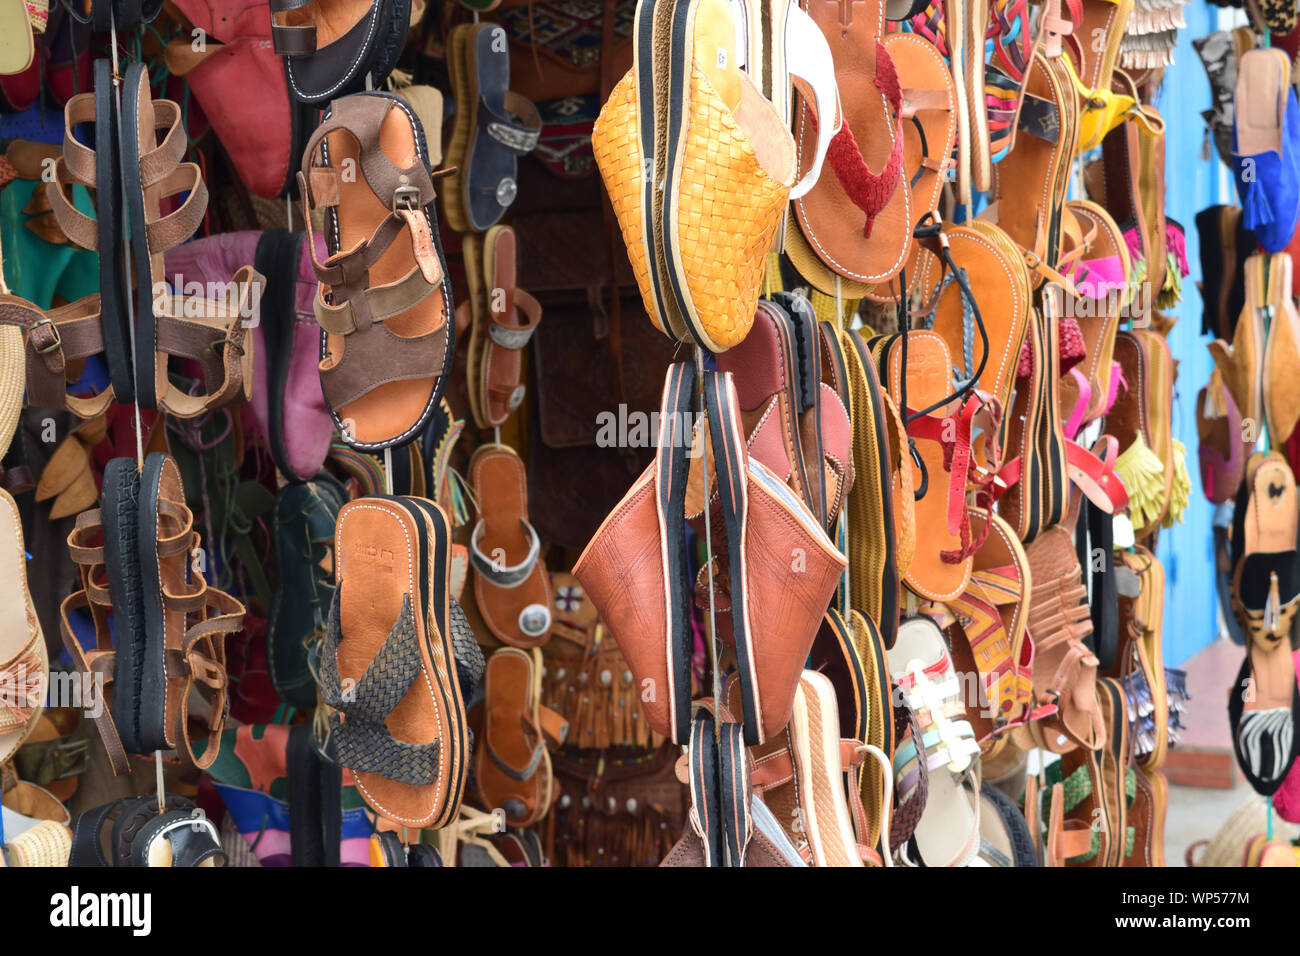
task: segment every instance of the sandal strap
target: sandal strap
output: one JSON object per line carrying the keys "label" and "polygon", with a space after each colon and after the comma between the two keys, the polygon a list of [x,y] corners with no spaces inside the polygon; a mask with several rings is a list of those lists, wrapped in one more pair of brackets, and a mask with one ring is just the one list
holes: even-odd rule
{"label": "sandal strap", "polygon": [[418,266],[401,279],[383,286],[363,287],[339,296],[340,287],[331,287],[331,299],[340,300],[335,304],[325,302],[323,285],[312,301],[317,323],[329,334],[347,335],[368,329],[373,322],[380,322],[405,313],[424,300],[439,287],[442,271],[438,272],[438,281],[430,282]]}
{"label": "sandal strap", "polygon": [[500,588],[511,588],[520,585],[529,578],[537,562],[540,552],[540,540],[533,526],[521,517],[520,524],[529,537],[529,551],[522,561],[512,566],[506,566],[490,557],[482,551],[480,544],[482,534],[486,523],[482,518],[477,522],[470,540],[469,555],[470,562],[476,571]]}
{"label": "sandal strap", "polygon": [[[505,114],[498,113],[491,108],[486,99],[480,96],[478,106],[478,123],[486,134],[506,148],[521,156],[532,152],[537,146],[542,126],[540,114],[535,104],[520,94],[513,91],[507,91],[504,98]],[[497,186],[493,185],[489,191],[495,192]]]}
{"label": "sandal strap", "polygon": [[337,207],[339,200],[339,168],[314,165],[318,149],[327,136],[338,131],[345,131],[359,143],[358,167],[374,196],[390,208],[422,209],[434,201],[435,193],[432,178],[421,156],[409,167],[397,167],[380,146],[380,129],[390,109],[405,109],[398,101],[372,96],[352,96],[332,101],[329,118],[323,121],[310,138],[303,153],[300,190],[308,209]]}
{"label": "sandal strap", "polygon": [[[226,668],[225,637],[243,630],[246,609],[242,603],[219,589],[203,586],[200,607],[202,619],[187,629],[181,648],[167,648],[165,664],[168,677],[184,677],[185,685],[174,714],[169,716],[172,722],[172,739],[180,752],[199,769],[210,767],[219,753],[221,736],[228,713],[228,678]],[[202,757],[196,757],[189,729],[191,689],[197,689],[208,705],[206,745]]]}
{"label": "sandal strap", "polygon": [[[159,314],[156,319],[156,352],[194,360],[202,366],[206,394],[191,395],[181,391],[168,379],[159,404],[175,417],[191,418],[239,400],[253,383],[245,380],[244,365],[248,320],[266,285],[266,279],[251,266],[244,266],[232,277],[232,285],[238,290],[234,302],[224,303],[221,307],[227,314],[219,325],[171,314]],[[187,310],[183,300],[178,310]],[[204,312],[217,312],[215,307]]]}
{"label": "sandal strap", "polygon": [[[116,652],[113,648],[106,617],[97,611],[84,588],[65,597],[60,606],[60,621],[62,640],[77,671],[83,675],[98,675],[104,698],[98,701],[98,712],[92,719],[98,731],[115,777],[130,773],[129,762],[109,706],[108,693],[114,678]],[[70,612],[83,607],[90,608],[95,627],[97,648],[88,652],[83,649],[70,624]]]}
{"label": "sandal strap", "polygon": [[346,696],[342,691],[337,659],[341,637],[339,620],[341,585],[335,592],[325,633],[313,650],[322,700],[331,709],[328,715],[329,739],[335,760],[349,770],[374,773],[391,780],[416,785],[429,785],[437,779],[440,755],[439,740],[428,744],[414,744],[394,739],[385,724],[389,714],[405,696],[422,668],[409,594],[404,596],[399,618],[363,674]]}
{"label": "sandal strap", "polygon": [[[144,185],[145,193],[151,201],[160,201],[184,193],[188,193],[180,207],[154,221],[145,223],[145,232],[149,252],[156,254],[163,253],[180,245],[193,237],[202,223],[208,204],[208,192],[199,167],[193,163],[183,163],[169,170],[151,185]],[[144,175],[144,157],[141,161],[141,175]],[[154,165],[163,165],[166,156]],[[145,158],[153,157],[153,152]]]}
{"label": "sandal strap", "polygon": [[26,348],[26,387],[28,404],[39,407],[64,408],[83,418],[93,418],[104,412],[115,397],[111,386],[94,396],[80,397],[67,394],[66,368],[68,364],[103,352],[103,340],[99,314],[101,297],[93,295],[46,312],[14,296],[0,301],[0,325],[14,325],[24,329]]}
{"label": "sandal strap", "polygon": [[[504,312],[488,311],[491,318],[487,331],[494,345],[507,350],[520,350],[527,346],[533,335],[542,316],[542,306],[532,295],[521,289],[513,288],[506,291]],[[526,321],[517,324],[513,319],[518,313],[522,313]]]}
{"label": "sandal strap", "polygon": [[95,92],[85,92],[72,97],[64,106],[65,127],[62,156],[66,169],[74,182],[80,183],[92,189],[96,188],[96,153],[94,149],[83,144],[73,135],[73,130],[82,123],[92,123],[96,121]]}

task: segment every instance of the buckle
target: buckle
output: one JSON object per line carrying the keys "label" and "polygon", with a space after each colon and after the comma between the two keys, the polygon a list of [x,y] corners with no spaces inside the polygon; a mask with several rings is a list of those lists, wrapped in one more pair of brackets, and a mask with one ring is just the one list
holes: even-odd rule
{"label": "buckle", "polygon": [[241,343],[236,341],[228,335],[211,343],[203,349],[204,354],[216,356],[218,346],[228,346],[234,348],[240,357],[244,357],[245,351]]}
{"label": "buckle", "polygon": [[43,316],[27,328],[29,336],[33,336],[37,328],[41,326],[49,326],[53,336],[52,342],[44,347],[33,347],[37,354],[46,355],[60,348],[62,344],[61,337],[58,327],[49,317]]}
{"label": "buckle", "polygon": [[396,188],[393,195],[392,209],[395,214],[401,209],[413,211],[419,208],[420,189],[412,185],[404,185]]}

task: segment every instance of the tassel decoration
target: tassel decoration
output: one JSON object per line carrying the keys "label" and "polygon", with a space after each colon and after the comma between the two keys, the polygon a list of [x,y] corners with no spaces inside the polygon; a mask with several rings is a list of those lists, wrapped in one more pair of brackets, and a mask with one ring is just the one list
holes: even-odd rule
{"label": "tassel decoration", "polygon": [[1157,455],[1148,447],[1140,431],[1133,443],[1116,459],[1115,472],[1120,478],[1129,496],[1129,514],[1135,529],[1146,528],[1158,519],[1165,505],[1164,467]]}
{"label": "tassel decoration", "polygon": [[1246,228],[1253,230],[1261,226],[1267,225],[1273,222],[1275,217],[1265,191],[1261,183],[1256,180],[1248,183],[1243,205],[1243,223]]}
{"label": "tassel decoration", "polygon": [[1171,495],[1170,505],[1162,523],[1163,528],[1171,528],[1176,522],[1181,523],[1190,498],[1191,483],[1186,462],[1186,449],[1181,441],[1174,439],[1172,443],[1173,447],[1175,475]]}

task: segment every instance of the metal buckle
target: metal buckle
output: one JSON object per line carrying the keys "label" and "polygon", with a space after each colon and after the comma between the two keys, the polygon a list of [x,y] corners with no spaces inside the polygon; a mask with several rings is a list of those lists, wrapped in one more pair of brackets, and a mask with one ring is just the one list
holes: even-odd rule
{"label": "metal buckle", "polygon": [[227,336],[209,344],[204,349],[205,354],[216,356],[218,347],[223,346],[229,346],[235,349],[240,357],[244,357],[245,351],[241,343],[234,340],[231,337]]}
{"label": "metal buckle", "polygon": [[393,195],[392,209],[395,214],[401,209],[414,211],[419,207],[420,190],[414,185],[404,185],[396,188]]}
{"label": "metal buckle", "polygon": [[62,344],[61,339],[61,335],[57,325],[48,317],[43,317],[34,322],[29,328],[29,336],[33,333],[37,327],[44,325],[48,325],[53,333],[53,342],[48,346],[43,348],[37,347],[33,350],[42,355],[48,354],[60,348]]}

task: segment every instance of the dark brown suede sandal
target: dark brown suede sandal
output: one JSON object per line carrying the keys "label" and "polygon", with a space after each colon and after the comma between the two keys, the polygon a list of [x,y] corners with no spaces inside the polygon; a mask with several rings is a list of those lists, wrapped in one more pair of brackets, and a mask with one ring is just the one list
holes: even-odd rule
{"label": "dark brown suede sandal", "polygon": [[416,114],[399,97],[371,91],[333,101],[306,148],[299,180],[309,234],[311,209],[324,208],[329,256],[323,264],[312,257],[320,287],[314,305],[322,336],[320,373],[323,392],[345,443],[368,452],[407,444],[423,429],[441,397],[454,355],[455,324],[452,320],[452,293],[438,236],[434,186],[424,134]]}

